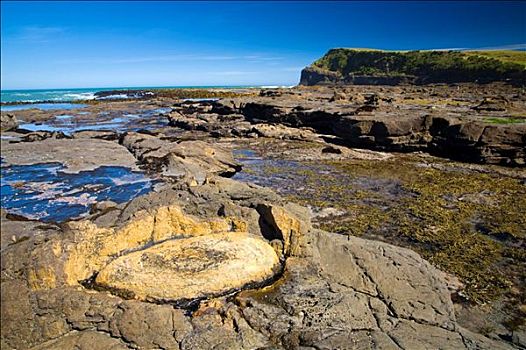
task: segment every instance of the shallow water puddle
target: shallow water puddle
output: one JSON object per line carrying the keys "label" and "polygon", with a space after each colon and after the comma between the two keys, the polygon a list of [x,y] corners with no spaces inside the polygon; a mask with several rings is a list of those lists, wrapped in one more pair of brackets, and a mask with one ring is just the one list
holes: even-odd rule
{"label": "shallow water puddle", "polygon": [[[234,158],[243,164],[243,170],[232,177],[238,180],[272,188],[283,195],[292,195],[306,200],[315,199],[335,201],[334,195],[345,196],[355,194],[358,190],[376,194],[387,200],[394,200],[412,195],[409,191],[405,190],[398,181],[370,176],[353,176],[329,163],[321,162],[291,160],[265,156],[260,156],[256,151],[247,149],[238,149],[233,151]],[[360,199],[359,202],[368,203],[374,199],[366,197]],[[331,188],[331,194],[318,192],[322,189]]]}
{"label": "shallow water puddle", "polygon": [[233,179],[256,184],[262,186],[269,186],[275,189],[279,189],[283,190],[285,189],[278,173],[275,173],[271,175],[267,174],[266,167],[276,167],[280,161],[275,161],[271,159],[260,157],[255,151],[246,149],[238,149],[233,151],[233,157],[243,165],[243,171],[236,173],[233,177]]}
{"label": "shallow water puddle", "polygon": [[182,100],[185,102],[212,102],[219,101],[219,98],[186,98]]}
{"label": "shallow water puddle", "polygon": [[64,167],[59,163],[44,163],[31,165],[1,166],[1,199],[2,207],[13,213],[33,219],[58,222],[80,217],[88,213],[91,205],[99,201],[110,200],[120,204],[152,190],[155,181],[147,177],[142,172],[135,172],[125,167],[107,166],[98,168],[92,171],[83,171],[76,174],[69,174],[61,171]]}
{"label": "shallow water puddle", "polygon": [[171,111],[171,108],[159,108],[151,110],[143,111],[137,114],[128,113],[118,117],[109,118],[109,113],[105,112],[99,113],[97,119],[85,117],[86,113],[77,113],[77,115],[58,115],[53,119],[45,123],[22,123],[19,128],[34,132],[38,131],[61,132],[67,135],[78,131],[95,130],[110,130],[119,132],[130,131],[136,131],[140,129],[152,129],[156,127],[164,126],[167,122],[162,118],[154,118],[157,116]]}
{"label": "shallow water puddle", "polygon": [[235,174],[232,178],[240,181],[257,184],[261,186],[270,187],[281,194],[295,194],[299,191],[305,190],[303,186],[306,181],[306,173],[314,171],[320,172],[328,170],[322,166],[318,167],[313,165],[295,161],[259,156],[255,151],[247,149],[238,149],[233,151],[234,158],[238,161],[243,164],[243,170]]}
{"label": "shallow water puddle", "polygon": [[88,106],[84,104],[64,103],[34,103],[36,104],[13,105],[8,106],[4,105],[0,106],[0,110],[8,112],[9,111],[15,111],[31,109],[51,110],[58,109],[70,109],[83,108]]}

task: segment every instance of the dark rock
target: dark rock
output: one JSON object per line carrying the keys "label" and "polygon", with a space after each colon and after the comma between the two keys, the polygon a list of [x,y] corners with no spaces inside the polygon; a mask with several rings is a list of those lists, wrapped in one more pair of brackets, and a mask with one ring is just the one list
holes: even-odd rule
{"label": "dark rock", "polygon": [[221,99],[213,104],[211,112],[216,113],[221,115],[232,114],[238,113],[238,108],[239,108],[233,100]]}
{"label": "dark rock", "polygon": [[373,105],[365,105],[358,107],[355,112],[355,114],[359,114],[363,112],[368,112],[368,113],[372,112],[377,109],[377,107]]}
{"label": "dark rock", "polygon": [[107,91],[99,91],[94,94],[96,99],[114,99],[118,100],[123,98],[120,96],[125,96],[125,98],[142,99],[148,98],[152,98],[156,96],[154,92],[145,90],[111,90]]}
{"label": "dark rock", "polygon": [[[30,132],[25,134],[21,139],[22,141],[27,142],[41,141],[47,139],[63,139],[72,138],[62,132],[52,131],[54,132],[44,131],[37,131],[35,132]],[[22,132],[25,130],[21,129],[17,129]]]}
{"label": "dark rock", "polygon": [[486,98],[478,105],[472,108],[475,110],[478,111],[506,111],[510,104],[509,100],[503,97],[498,97],[496,98]]}
{"label": "dark rock", "polygon": [[341,75],[335,72],[324,71],[315,67],[307,67],[301,71],[300,84],[303,85],[321,85],[325,84],[332,85],[337,83],[341,80]]}
{"label": "dark rock", "polygon": [[277,97],[282,95],[283,94],[282,91],[276,90],[261,90],[259,94],[259,96],[266,97]]}
{"label": "dark rock", "polygon": [[[278,101],[247,99],[235,102],[241,106],[241,112],[247,120],[253,123],[263,123],[280,124],[295,128],[308,127],[319,133],[338,136],[348,146],[368,148],[375,150],[408,152],[417,151],[428,151],[437,155],[470,162],[498,164],[510,166],[521,166],[525,163],[524,150],[526,131],[524,124],[498,124],[488,125],[486,121],[452,116],[432,116],[428,114],[407,113],[403,115],[399,112],[387,115],[379,104],[380,98],[377,94],[365,95],[364,104],[354,111],[346,106],[322,105],[304,102],[300,105],[297,100],[284,100]],[[371,114],[359,114],[365,111]]]}
{"label": "dark rock", "polygon": [[329,146],[322,149],[322,153],[340,154],[342,154],[342,150],[336,147],[332,146]]}
{"label": "dark rock", "polygon": [[377,94],[370,94],[364,96],[364,104],[370,106],[375,106],[375,107],[379,105],[379,98]]}
{"label": "dark rock", "polygon": [[92,214],[93,213],[98,212],[102,212],[107,211],[111,209],[116,207],[118,204],[112,201],[108,200],[104,201],[101,201],[94,204],[93,205],[91,209]]}

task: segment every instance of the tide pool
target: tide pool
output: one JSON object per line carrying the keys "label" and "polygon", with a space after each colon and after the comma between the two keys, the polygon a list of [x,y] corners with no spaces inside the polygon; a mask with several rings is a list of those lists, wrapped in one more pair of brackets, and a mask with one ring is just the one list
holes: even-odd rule
{"label": "tide pool", "polygon": [[70,174],[60,171],[65,167],[58,163],[45,163],[43,164],[7,166],[1,165],[1,178],[0,195],[2,207],[9,212],[24,216],[31,219],[37,219],[47,222],[60,222],[81,217],[89,213],[91,205],[99,201],[110,200],[120,204],[152,190],[154,181],[141,172],[135,172],[125,167],[107,166],[101,167],[91,171],[83,171],[76,174]]}
{"label": "tide pool", "polygon": [[8,112],[9,111],[14,111],[31,109],[52,110],[59,109],[63,109],[67,110],[86,107],[87,105],[83,104],[63,103],[34,103],[36,104],[13,105],[4,105],[0,106],[0,110]]}

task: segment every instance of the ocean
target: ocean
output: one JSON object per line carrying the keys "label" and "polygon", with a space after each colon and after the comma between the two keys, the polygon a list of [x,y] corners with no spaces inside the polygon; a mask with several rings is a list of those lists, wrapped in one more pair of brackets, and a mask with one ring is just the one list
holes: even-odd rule
{"label": "ocean", "polygon": [[89,100],[95,98],[95,93],[99,91],[121,90],[132,89],[130,90],[176,88],[216,88],[229,89],[244,88],[268,88],[283,87],[281,86],[175,86],[171,87],[122,87],[100,88],[87,88],[65,89],[50,89],[28,90],[2,90],[1,93],[0,101],[4,103],[9,102],[18,102],[22,103],[27,102],[33,102],[31,103],[46,101],[66,102],[78,100]]}

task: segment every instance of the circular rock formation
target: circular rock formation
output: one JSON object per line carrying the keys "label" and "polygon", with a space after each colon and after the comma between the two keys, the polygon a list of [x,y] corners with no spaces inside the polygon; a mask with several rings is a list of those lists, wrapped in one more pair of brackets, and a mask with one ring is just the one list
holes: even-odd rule
{"label": "circular rock formation", "polygon": [[213,235],[199,236],[186,239],[169,240],[146,249],[125,255],[113,261],[100,271],[95,281],[97,286],[125,296],[143,300],[168,301],[190,300],[219,295],[253,284],[263,283],[273,277],[280,269],[279,259],[272,247],[264,241],[244,233],[222,233]]}

